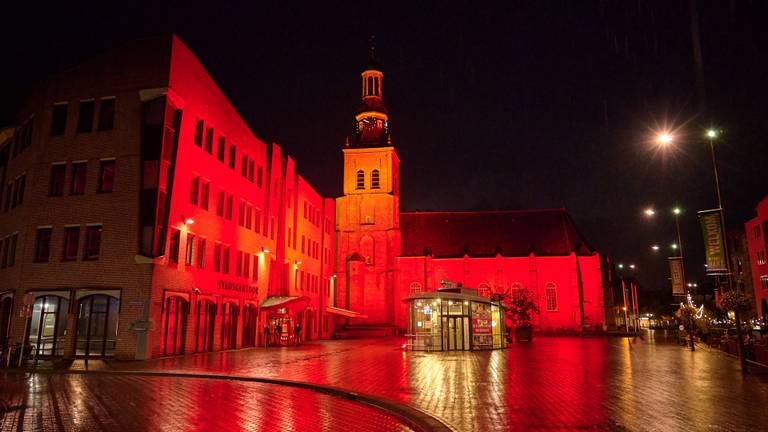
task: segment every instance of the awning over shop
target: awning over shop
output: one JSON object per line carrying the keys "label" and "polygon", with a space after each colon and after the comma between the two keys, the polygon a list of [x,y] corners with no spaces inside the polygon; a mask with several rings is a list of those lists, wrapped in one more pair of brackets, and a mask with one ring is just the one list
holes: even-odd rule
{"label": "awning over shop", "polygon": [[309,297],[305,296],[269,296],[262,302],[260,310],[263,312],[270,312],[285,308],[289,312],[296,313],[304,311],[307,307],[310,301]]}
{"label": "awning over shop", "polygon": [[327,313],[335,314],[350,318],[367,318],[368,315],[357,312],[345,309],[334,307],[329,306],[325,308]]}

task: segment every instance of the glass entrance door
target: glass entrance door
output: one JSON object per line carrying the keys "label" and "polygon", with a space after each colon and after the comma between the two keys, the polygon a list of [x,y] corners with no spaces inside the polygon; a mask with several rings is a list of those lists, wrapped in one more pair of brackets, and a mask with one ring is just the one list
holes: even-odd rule
{"label": "glass entrance door", "polygon": [[446,317],[442,317],[443,339],[443,350],[465,350],[469,348],[468,343],[468,318],[464,316],[450,316]]}
{"label": "glass entrance door", "polygon": [[105,295],[92,295],[80,299],[77,325],[76,356],[93,357],[102,357],[113,356],[117,338],[117,328],[119,305],[118,299]]}
{"label": "glass entrance door", "polygon": [[215,324],[216,309],[216,304],[207,300],[197,300],[197,306],[196,329],[195,352],[202,352],[213,351],[213,335]]}
{"label": "glass entrance door", "polygon": [[69,301],[61,297],[49,295],[38,297],[33,306],[32,316],[30,320],[30,328],[27,341],[33,346],[38,356],[58,356],[63,355],[63,345],[67,323],[67,319],[69,306]]}
{"label": "glass entrance door", "polygon": [[184,354],[184,344],[186,332],[187,316],[190,303],[181,297],[173,296],[165,298],[165,310],[163,338],[163,355],[171,355]]}

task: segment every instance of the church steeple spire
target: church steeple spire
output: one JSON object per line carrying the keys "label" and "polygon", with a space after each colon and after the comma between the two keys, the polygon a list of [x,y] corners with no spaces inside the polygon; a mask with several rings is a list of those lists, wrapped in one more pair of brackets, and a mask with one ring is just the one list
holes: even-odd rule
{"label": "church steeple spire", "polygon": [[387,110],[383,103],[383,74],[376,58],[375,36],[370,36],[369,41],[369,58],[365,68],[361,74],[362,82],[362,104],[357,113],[353,145],[357,147],[374,147],[391,145]]}

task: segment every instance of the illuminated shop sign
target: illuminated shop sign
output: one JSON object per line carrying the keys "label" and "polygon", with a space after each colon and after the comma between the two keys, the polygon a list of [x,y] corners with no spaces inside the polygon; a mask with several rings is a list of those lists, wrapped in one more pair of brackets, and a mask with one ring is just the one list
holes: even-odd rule
{"label": "illuminated shop sign", "polygon": [[217,280],[217,288],[223,290],[233,291],[247,293],[257,295],[259,291],[258,287],[229,281],[221,280]]}

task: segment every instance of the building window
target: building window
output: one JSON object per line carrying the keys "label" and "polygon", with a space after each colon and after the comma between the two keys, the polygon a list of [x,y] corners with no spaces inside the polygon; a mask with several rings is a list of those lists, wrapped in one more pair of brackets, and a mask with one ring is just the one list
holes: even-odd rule
{"label": "building window", "polygon": [[219,189],[218,193],[217,194],[217,203],[216,212],[217,216],[223,217],[224,215],[225,201],[225,194],[223,190]]}
{"label": "building window", "polygon": [[226,146],[226,141],[225,137],[221,136],[220,136],[218,141],[217,154],[217,158],[220,162],[224,162],[225,158]]}
{"label": "building window", "polygon": [[245,224],[245,203],[244,201],[240,201],[239,205],[238,214],[238,225],[240,226],[244,226]]}
{"label": "building window", "polygon": [[361,190],[365,188],[365,175],[363,170],[358,170],[356,176],[356,188],[357,190]]}
{"label": "building window", "polygon": [[547,311],[557,311],[558,307],[557,306],[557,292],[556,287],[554,283],[547,283],[545,286],[545,302],[546,302],[545,306]]}
{"label": "building window", "polygon": [[230,221],[232,220],[233,202],[233,196],[231,195],[227,195],[226,199],[225,218],[226,219]]}
{"label": "building window", "polygon": [[104,160],[100,162],[100,170],[98,190],[99,193],[110,193],[113,191],[114,187],[116,160]]}
{"label": "building window", "polygon": [[13,267],[15,263],[15,258],[16,250],[18,239],[18,233],[15,233],[9,238],[8,251],[7,267]]}
{"label": "building window", "polygon": [[263,167],[259,166],[257,172],[257,178],[256,176],[257,183],[257,187],[261,188],[263,184],[262,182],[263,176]]}
{"label": "building window", "polygon": [[260,233],[261,229],[261,212],[258,210],[256,210],[255,214],[254,227],[254,231],[258,233]]}
{"label": "building window", "polygon": [[380,187],[380,181],[379,170],[374,170],[372,171],[371,176],[371,188],[374,189],[379,189]]}
{"label": "building window", "polygon": [[246,204],[245,224],[245,228],[247,229],[251,229],[252,227],[252,219],[253,209],[252,205],[248,204]]}
{"label": "building window", "polygon": [[241,158],[241,176],[245,178],[247,178],[248,174],[248,156],[244,154],[243,154]]}
{"label": "building window", "polygon": [[48,262],[50,257],[50,244],[51,240],[52,228],[47,227],[45,228],[38,228],[37,232],[35,254],[34,262]]}
{"label": "building window", "polygon": [[195,236],[194,234],[188,233],[187,238],[185,256],[185,266],[192,267],[194,262]]}
{"label": "building window", "polygon": [[79,244],[80,229],[79,225],[74,227],[65,227],[64,248],[62,257],[62,261],[71,261],[76,260],[78,256]]}
{"label": "building window", "polygon": [[63,196],[64,192],[64,184],[65,180],[66,164],[56,164],[51,166],[51,170],[49,188],[49,196],[52,197]]}
{"label": "building window", "polygon": [[227,274],[229,273],[230,253],[230,248],[231,247],[227,246],[222,248],[222,264],[221,268],[223,273]]}
{"label": "building window", "polygon": [[491,291],[490,286],[486,283],[481,283],[478,287],[478,295],[484,297],[490,297]]}
{"label": "building window", "polygon": [[200,196],[200,207],[205,210],[208,210],[209,206],[209,201],[210,183],[206,181],[202,181],[201,185]]}
{"label": "building window", "polygon": [[214,132],[213,128],[208,127],[210,128],[206,128],[205,147],[205,151],[209,153],[210,154],[212,154],[213,148],[213,140]]}
{"label": "building window", "polygon": [[4,211],[7,212],[11,207],[12,197],[13,183],[10,181],[7,185],[5,193],[5,200]]}
{"label": "building window", "polygon": [[51,135],[55,136],[58,135],[64,135],[66,130],[66,125],[68,109],[68,103],[58,103],[53,105],[52,125],[51,130]]}
{"label": "building window", "polygon": [[190,186],[190,204],[197,205],[199,201],[199,186],[200,180],[199,176],[195,176],[191,179]]}
{"label": "building window", "polygon": [[197,267],[201,269],[204,268],[204,261],[206,246],[206,239],[202,238],[199,238],[197,244],[197,255],[196,257]]}
{"label": "building window", "polygon": [[168,258],[170,263],[178,263],[179,258],[180,236],[180,231],[176,230],[173,230],[170,235],[169,242],[168,254]]}
{"label": "building window", "polygon": [[194,144],[198,146],[198,147],[202,147],[203,142],[204,126],[204,121],[199,119],[197,119],[195,124],[194,133]]}
{"label": "building window", "polygon": [[760,279],[761,281],[761,285],[763,289],[768,289],[768,275],[761,275]]}
{"label": "building window", "polygon": [[91,132],[93,128],[94,114],[94,100],[85,100],[79,102],[79,114],[77,130],[78,133],[87,132]]}
{"label": "building window", "polygon": [[214,272],[221,272],[221,254],[222,248],[221,244],[217,243],[214,246],[214,255],[213,259],[214,265]]}
{"label": "building window", "polygon": [[757,253],[757,264],[760,265],[764,265],[766,262],[766,254],[764,250],[758,250]]}
{"label": "building window", "polygon": [[259,265],[259,259],[260,259],[258,254],[254,254],[253,257],[253,268],[252,279],[253,281],[257,281],[258,279]]}
{"label": "building window", "polygon": [[417,282],[412,282],[410,285],[409,289],[411,294],[420,293],[422,292],[422,287],[421,283]]}
{"label": "building window", "polygon": [[79,195],[84,194],[85,190],[86,177],[87,173],[87,162],[78,162],[72,164],[73,172],[71,184],[71,188],[70,195]]}
{"label": "building window", "polygon": [[242,277],[243,273],[243,253],[240,249],[236,251],[235,275],[238,277]]}
{"label": "building window", "polygon": [[14,180],[13,185],[13,194],[12,198],[11,209],[22,204],[24,196],[26,179],[26,175],[21,175]]}
{"label": "building window", "polygon": [[254,177],[255,161],[253,160],[249,160],[248,175],[248,180],[253,183],[254,181]]}
{"label": "building window", "polygon": [[236,161],[236,147],[234,144],[230,144],[229,147],[229,168],[234,170],[235,169]]}
{"label": "building window", "polygon": [[248,253],[243,253],[242,262],[242,277],[247,279],[249,277],[250,269],[250,256],[252,256]]}
{"label": "building window", "polygon": [[108,131],[113,129],[115,110],[115,98],[103,98],[100,102],[100,108],[98,126],[98,131]]}
{"label": "building window", "polygon": [[101,240],[103,228],[101,225],[90,225],[86,227],[86,241],[85,254],[84,259],[89,260],[97,260],[100,256],[100,252]]}

